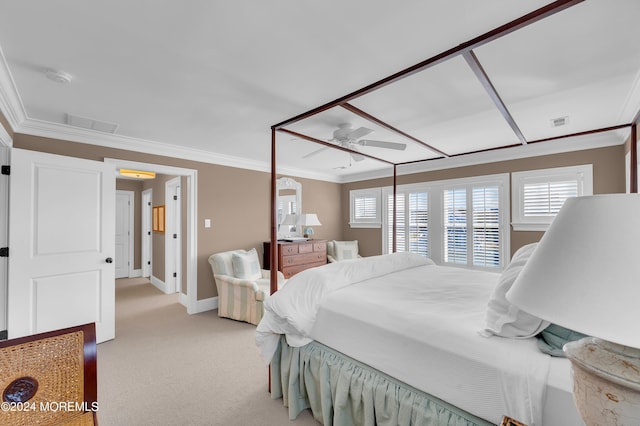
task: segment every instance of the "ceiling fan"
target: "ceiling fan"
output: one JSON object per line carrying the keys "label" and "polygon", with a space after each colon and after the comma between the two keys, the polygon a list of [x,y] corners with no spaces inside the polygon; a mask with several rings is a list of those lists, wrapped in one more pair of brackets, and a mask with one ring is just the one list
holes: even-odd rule
{"label": "ceiling fan", "polygon": [[[373,130],[363,127],[353,129],[349,123],[344,123],[339,125],[337,129],[333,131],[333,137],[329,141],[335,142],[342,147],[350,149],[354,151],[359,151],[359,148],[363,146],[398,150],[402,150],[406,149],[406,144],[402,143],[364,139],[359,139],[373,132]],[[330,147],[323,147],[306,155],[302,158],[308,158],[317,154],[329,148]],[[360,161],[366,158],[353,152],[351,155],[354,161]]]}

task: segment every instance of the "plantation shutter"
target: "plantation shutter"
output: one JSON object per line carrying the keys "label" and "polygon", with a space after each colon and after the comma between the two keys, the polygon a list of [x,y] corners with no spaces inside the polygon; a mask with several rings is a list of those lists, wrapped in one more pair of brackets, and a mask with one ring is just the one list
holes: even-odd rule
{"label": "plantation shutter", "polygon": [[524,184],[524,217],[539,216],[555,216],[562,206],[567,198],[578,196],[578,180],[569,180],[567,181],[528,183]]}
{"label": "plantation shutter", "polygon": [[354,219],[358,220],[367,221],[373,221],[377,219],[377,198],[374,196],[357,196],[354,201]]}
{"label": "plantation shutter", "polygon": [[499,188],[496,186],[474,187],[472,191],[473,250],[473,266],[500,267],[500,250],[501,246],[499,225],[500,221],[499,204]]}
{"label": "plantation shutter", "polygon": [[[396,209],[397,213],[396,218],[396,252],[402,252],[407,251],[406,246],[405,217],[405,193],[396,193]],[[387,227],[388,231],[388,253],[393,253],[393,237],[392,233],[393,225],[393,196],[392,194],[387,197],[387,215],[389,227]]]}
{"label": "plantation shutter", "polygon": [[467,192],[466,187],[459,187],[444,190],[443,195],[444,219],[444,262],[460,264],[467,264]]}
{"label": "plantation shutter", "polygon": [[425,256],[429,256],[428,247],[428,194],[425,192],[409,193],[409,251],[415,253]]}

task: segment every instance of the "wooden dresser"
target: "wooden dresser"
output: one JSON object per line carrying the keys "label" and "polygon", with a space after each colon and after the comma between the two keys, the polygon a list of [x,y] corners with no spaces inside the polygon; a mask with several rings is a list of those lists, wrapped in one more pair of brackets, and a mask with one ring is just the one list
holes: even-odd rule
{"label": "wooden dresser", "polygon": [[[278,266],[278,270],[282,272],[287,279],[297,273],[309,268],[323,265],[327,263],[327,240],[308,240],[294,242],[278,241],[277,246]],[[264,242],[264,269],[270,269],[270,242]]]}

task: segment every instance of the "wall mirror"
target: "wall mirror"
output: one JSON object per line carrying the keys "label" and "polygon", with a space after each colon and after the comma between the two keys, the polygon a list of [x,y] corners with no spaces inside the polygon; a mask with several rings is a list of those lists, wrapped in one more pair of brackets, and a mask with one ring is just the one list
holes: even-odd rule
{"label": "wall mirror", "polygon": [[287,177],[283,177],[276,180],[277,201],[276,199],[278,231],[278,238],[297,237],[301,237],[301,226],[296,226],[295,221],[296,215],[302,213],[301,198],[301,183]]}

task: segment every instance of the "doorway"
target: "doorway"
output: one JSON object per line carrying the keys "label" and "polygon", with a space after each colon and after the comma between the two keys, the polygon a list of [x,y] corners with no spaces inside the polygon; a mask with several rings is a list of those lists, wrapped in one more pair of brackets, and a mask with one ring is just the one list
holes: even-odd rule
{"label": "doorway", "polygon": [[197,304],[197,215],[196,209],[197,179],[197,171],[193,169],[189,169],[150,163],[145,163],[119,159],[105,158],[104,162],[112,164],[115,170],[120,168],[152,171],[161,174],[184,177],[181,192],[186,202],[186,214],[181,219],[186,222],[186,231],[184,236],[186,245],[186,260],[184,264],[184,268],[186,273],[186,283],[181,283],[180,303],[185,306],[189,314],[198,313]]}
{"label": "doorway", "polygon": [[132,277],[133,264],[134,244],[132,228],[134,221],[134,191],[116,190],[116,224],[115,247],[115,279]]}

